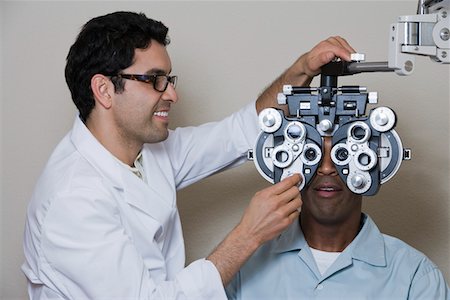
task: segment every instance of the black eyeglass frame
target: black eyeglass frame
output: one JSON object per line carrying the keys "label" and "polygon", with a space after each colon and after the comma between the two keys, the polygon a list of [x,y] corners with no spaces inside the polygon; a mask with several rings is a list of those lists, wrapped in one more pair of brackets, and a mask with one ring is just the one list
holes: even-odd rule
{"label": "black eyeglass frame", "polygon": [[[114,76],[125,79],[133,80],[149,84],[152,84],[154,89],[159,92],[163,92],[166,91],[168,85],[170,82],[175,89],[177,81],[177,75],[173,76],[161,74],[144,75],[142,74],[116,74],[118,75],[114,75]],[[160,89],[157,88],[156,83],[158,82],[157,79],[163,77],[166,79],[165,83],[164,88]]]}

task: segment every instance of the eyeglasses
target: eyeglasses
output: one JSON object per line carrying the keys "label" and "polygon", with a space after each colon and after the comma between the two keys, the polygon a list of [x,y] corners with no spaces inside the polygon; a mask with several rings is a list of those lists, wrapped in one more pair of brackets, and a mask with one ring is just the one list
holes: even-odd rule
{"label": "eyeglasses", "polygon": [[163,92],[167,89],[168,84],[171,83],[174,88],[176,87],[177,80],[177,76],[161,75],[147,75],[127,74],[118,74],[115,76],[126,79],[133,80],[149,84],[153,84],[153,87],[156,91]]}

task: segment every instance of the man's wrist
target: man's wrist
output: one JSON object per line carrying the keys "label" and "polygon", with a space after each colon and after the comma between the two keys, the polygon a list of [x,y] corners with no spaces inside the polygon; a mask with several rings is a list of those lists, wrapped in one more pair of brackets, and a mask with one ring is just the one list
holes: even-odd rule
{"label": "man's wrist", "polygon": [[256,235],[252,234],[247,230],[245,228],[242,224],[238,224],[230,234],[234,234],[234,239],[239,243],[241,243],[241,247],[246,250],[246,252],[250,253],[250,255],[258,249],[262,244],[263,243]]}
{"label": "man's wrist", "polygon": [[299,86],[308,86],[313,79],[317,74],[308,69],[308,52],[299,57],[297,60],[289,69],[287,69],[284,75],[285,82],[292,85]]}
{"label": "man's wrist", "polygon": [[253,236],[239,224],[233,229],[221,243],[206,259],[210,261],[214,264],[220,275],[225,286],[230,282],[232,278],[253,253],[257,250],[261,243],[258,239]]}

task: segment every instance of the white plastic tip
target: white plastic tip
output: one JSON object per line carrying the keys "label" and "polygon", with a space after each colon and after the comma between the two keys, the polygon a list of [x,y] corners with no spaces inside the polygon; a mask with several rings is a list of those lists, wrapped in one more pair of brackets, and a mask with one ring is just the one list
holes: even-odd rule
{"label": "white plastic tip", "polygon": [[352,53],[351,56],[351,60],[354,61],[364,61],[365,59],[365,54],[357,53]]}
{"label": "white plastic tip", "polygon": [[292,85],[284,85],[283,88],[283,94],[287,95],[291,95],[292,93]]}

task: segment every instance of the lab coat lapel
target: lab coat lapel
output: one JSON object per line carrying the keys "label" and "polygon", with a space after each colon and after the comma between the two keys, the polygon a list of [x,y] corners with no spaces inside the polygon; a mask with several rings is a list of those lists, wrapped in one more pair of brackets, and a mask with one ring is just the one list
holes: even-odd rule
{"label": "lab coat lapel", "polygon": [[[142,257],[156,281],[165,280],[167,273],[163,250],[165,237],[170,230],[169,223],[177,215],[173,205],[175,194],[170,193],[172,188],[166,184],[159,188],[154,184],[148,185],[124,166],[106,149],[101,145],[79,118],[77,117],[71,135],[72,142],[79,152],[103,177],[107,186],[111,188],[112,195],[123,208],[122,213],[125,217],[124,226],[129,229],[133,237],[133,242],[142,254]],[[156,249],[153,245],[157,246],[159,251],[155,251]]]}
{"label": "lab coat lapel", "polygon": [[[173,181],[173,176],[171,170],[170,161],[164,155],[160,155],[156,158],[153,152],[163,151],[161,143],[151,144],[145,144],[142,150],[142,163],[147,181],[147,183],[130,172],[123,175],[124,181],[126,188],[126,201],[130,204],[140,209],[157,220],[163,225],[167,225],[167,222],[176,208],[176,192]],[[171,182],[168,178],[172,178]]]}
{"label": "lab coat lapel", "polygon": [[[120,163],[108,150],[101,145],[79,118],[76,118],[74,126],[71,135],[72,142],[77,149],[102,175],[116,190],[123,191],[125,201],[134,207],[157,220],[162,225],[166,224],[173,208],[175,193],[171,194],[171,190],[166,184],[158,187],[159,182],[148,185]],[[149,178],[148,170],[147,173],[147,178]]]}
{"label": "lab coat lapel", "polygon": [[161,187],[161,190],[156,189],[154,185],[147,184],[141,179],[124,167],[122,170],[122,175],[124,187],[124,197],[126,202],[137,209],[157,220],[165,228],[173,210],[171,198],[173,197],[166,192],[167,188]]}

